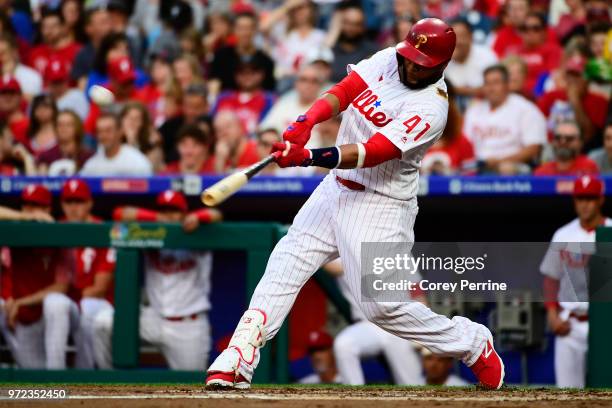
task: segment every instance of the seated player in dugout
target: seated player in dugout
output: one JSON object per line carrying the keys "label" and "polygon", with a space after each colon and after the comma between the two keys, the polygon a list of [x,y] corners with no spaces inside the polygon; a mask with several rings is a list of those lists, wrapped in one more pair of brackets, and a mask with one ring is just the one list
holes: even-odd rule
{"label": "seated player in dugout", "polygon": [[311,331],[308,336],[308,353],[313,371],[313,373],[299,379],[298,382],[302,384],[341,384],[343,381],[338,371],[335,357],[333,349],[333,339],[325,330]]}
{"label": "seated player in dugout", "polygon": [[[62,328],[60,323],[64,317],[58,305],[66,305],[68,298],[64,295],[68,292],[70,278],[67,251],[57,248],[11,248],[2,251],[1,285],[2,291],[2,308],[0,308],[0,329],[19,368],[61,368],[65,366],[65,351],[56,340]],[[50,191],[42,185],[30,184],[21,192],[22,214],[34,216],[38,219],[47,220],[39,214],[51,215],[52,197]],[[75,312],[76,304],[71,310]]]}
{"label": "seated player in dugout", "polygon": [[[338,257],[342,258],[346,279],[353,298],[361,299],[361,246],[363,242],[415,242],[413,228],[417,213],[418,173],[423,155],[442,133],[447,121],[448,103],[443,73],[454,52],[456,37],[453,29],[440,19],[426,18],[414,24],[404,41],[376,53],[370,58],[348,66],[348,75],[316,101],[307,112],[290,125],[283,135],[284,143],[275,143],[272,149],[279,167],[314,166],[332,169],[301,208],[288,231],[273,250],[264,273],[251,298],[248,309],[240,320],[229,344],[208,369],[207,386],[244,389],[248,388],[259,361],[259,349],[275,336],[289,312],[301,288],[322,265]],[[502,386],[505,374],[503,362],[494,348],[492,333],[487,327],[460,316],[450,319],[434,312],[419,302],[360,302],[359,307],[368,320],[387,331],[406,340],[415,341],[435,353],[459,358],[467,365],[485,388],[498,389]],[[306,149],[313,126],[343,111],[344,115],[335,147]]]}
{"label": "seated player in dugout", "polygon": [[[55,323],[59,325],[57,338],[53,340],[58,348],[63,348],[65,354],[69,333],[72,333],[77,347],[76,367],[81,368],[94,368],[93,341],[93,323],[97,315],[106,310],[112,310],[114,298],[114,287],[113,282],[116,257],[115,249],[110,248],[79,247],[70,250],[70,258],[72,266],[72,275],[71,284],[68,294],[70,299],[69,306],[63,308],[63,320]],[[91,213],[94,202],[89,186],[85,181],[78,179],[72,179],[64,183],[61,193],[61,205],[64,215],[63,222],[98,223],[102,220]],[[63,299],[65,305],[67,299]]]}
{"label": "seated player in dugout", "polygon": [[[210,295],[212,264],[212,255],[211,251],[174,249],[161,249],[144,251],[145,292],[149,304],[141,308],[139,323],[140,337],[160,349],[170,368],[176,370],[202,370],[207,366],[211,343],[208,313],[210,306]],[[115,210],[113,216],[116,221],[128,221],[181,223],[186,232],[195,231],[200,224],[221,221],[221,213],[214,209],[205,209],[189,212],[187,201],[182,193],[170,190],[160,192],[157,198],[157,210],[152,210],[134,207],[120,207]],[[100,368],[112,368],[112,353],[113,309],[100,313],[94,321],[94,352],[96,363]]]}

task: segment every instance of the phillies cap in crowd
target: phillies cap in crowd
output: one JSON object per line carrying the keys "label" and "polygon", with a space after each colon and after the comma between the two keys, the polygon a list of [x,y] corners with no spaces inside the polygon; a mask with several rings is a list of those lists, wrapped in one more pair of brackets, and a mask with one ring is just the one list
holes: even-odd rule
{"label": "phillies cap in crowd", "polygon": [[88,201],[92,199],[91,191],[88,185],[85,181],[78,179],[73,179],[65,182],[62,189],[61,194],[61,200],[64,201],[70,200],[79,201]]}
{"label": "phillies cap in crowd", "polygon": [[124,56],[125,57],[119,57],[109,61],[108,66],[108,75],[117,82],[124,83],[136,80],[136,73],[133,65],[130,59]]}
{"label": "phillies cap in crowd", "polygon": [[164,208],[169,208],[179,210],[183,212],[188,212],[188,207],[187,202],[185,196],[180,192],[175,191],[171,190],[167,190],[160,193],[157,197],[157,206]]}
{"label": "phillies cap in crowd", "polygon": [[62,61],[57,59],[54,59],[49,61],[45,68],[43,76],[45,81],[50,82],[62,82],[68,80],[69,76],[68,70],[66,66]]}
{"label": "phillies cap in crowd", "polygon": [[603,182],[599,179],[593,176],[585,175],[575,180],[574,184],[573,195],[575,197],[600,197],[604,195],[604,186]]}
{"label": "phillies cap in crowd", "polygon": [[4,75],[1,80],[0,83],[0,92],[6,92],[21,93],[21,88],[18,81],[17,81],[15,77],[8,75]]}
{"label": "phillies cap in crowd", "polygon": [[47,188],[42,185],[38,184],[29,184],[22,192],[21,196],[22,204],[30,204],[47,207],[51,206],[52,201],[52,197],[50,192]]}
{"label": "phillies cap in crowd", "polygon": [[579,55],[575,55],[566,61],[565,68],[567,72],[572,72],[580,74],[583,74],[585,69],[586,63],[586,62],[585,58]]}
{"label": "phillies cap in crowd", "polygon": [[326,332],[322,330],[314,331],[309,333],[308,340],[308,349],[310,352],[320,350],[330,349],[333,345],[333,340],[331,336]]}

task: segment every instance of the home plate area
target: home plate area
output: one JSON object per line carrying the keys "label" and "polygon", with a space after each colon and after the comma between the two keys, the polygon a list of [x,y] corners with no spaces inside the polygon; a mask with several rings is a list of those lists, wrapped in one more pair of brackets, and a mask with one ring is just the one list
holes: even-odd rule
{"label": "home plate area", "polygon": [[7,399],[7,392],[3,392],[0,406],[15,406],[24,407],[48,405],[54,407],[217,407],[262,407],[289,408],[312,407],[322,408],[331,407],[407,407],[414,408],[437,407],[521,407],[530,408],[559,407],[568,408],[579,407],[583,408],[612,407],[612,391],[604,390],[563,390],[539,388],[509,388],[496,391],[483,391],[472,387],[451,389],[380,386],[351,387],[341,386],[256,386],[247,391],[212,391],[196,385],[174,386],[162,385],[61,385],[52,388],[66,389],[68,398],[60,400],[15,400]]}

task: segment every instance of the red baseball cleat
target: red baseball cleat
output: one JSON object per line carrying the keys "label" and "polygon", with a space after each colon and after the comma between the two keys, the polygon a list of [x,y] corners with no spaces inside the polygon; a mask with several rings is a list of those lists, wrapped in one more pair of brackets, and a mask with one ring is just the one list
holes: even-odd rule
{"label": "red baseball cleat", "polygon": [[480,385],[488,389],[499,389],[503,384],[505,374],[503,361],[495,350],[493,346],[492,338],[489,338],[486,343],[483,351],[476,362],[470,367],[472,371],[479,381]]}
{"label": "red baseball cleat", "polygon": [[250,388],[250,384],[245,377],[240,374],[236,377],[236,373],[230,372],[225,373],[223,372],[215,372],[209,374],[206,380],[206,386],[210,388],[223,389],[246,389]]}

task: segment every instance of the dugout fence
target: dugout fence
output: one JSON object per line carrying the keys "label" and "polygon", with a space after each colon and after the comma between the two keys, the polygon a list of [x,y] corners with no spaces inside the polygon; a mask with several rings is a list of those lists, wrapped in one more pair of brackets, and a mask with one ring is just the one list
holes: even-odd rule
{"label": "dugout fence", "polygon": [[[15,247],[114,247],[117,251],[117,260],[115,274],[115,303],[114,324],[112,344],[114,370],[81,370],[77,369],[57,370],[29,370],[14,368],[0,368],[0,382],[204,382],[205,372],[143,369],[138,369],[140,340],[139,332],[140,294],[139,265],[139,251],[152,248],[246,251],[246,298],[250,297],[265,269],[268,258],[275,244],[286,231],[277,223],[229,222],[201,226],[194,232],[185,234],[179,224],[137,223],[58,223],[12,222],[0,222],[0,246]],[[288,330],[286,322],[273,341],[263,349],[254,383],[288,383]]]}

